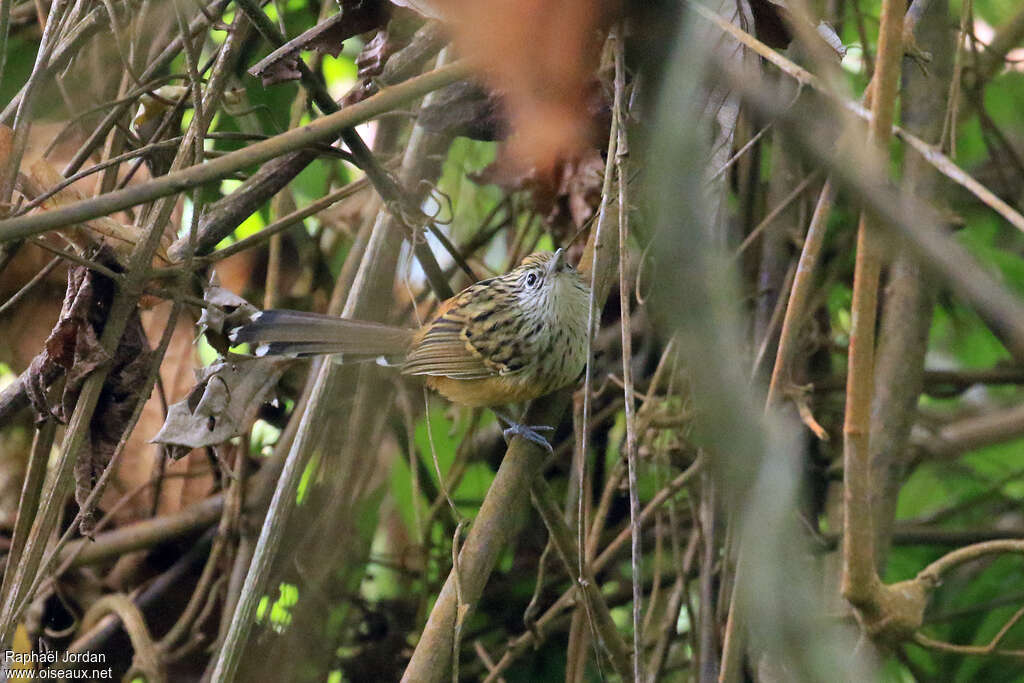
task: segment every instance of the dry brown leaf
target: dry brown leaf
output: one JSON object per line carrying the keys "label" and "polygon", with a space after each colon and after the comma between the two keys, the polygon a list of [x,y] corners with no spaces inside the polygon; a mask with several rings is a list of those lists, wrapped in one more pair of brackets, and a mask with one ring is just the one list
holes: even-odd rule
{"label": "dry brown leaf", "polygon": [[[70,418],[86,378],[102,365],[111,366],[89,425],[88,445],[79,454],[75,465],[76,501],[82,505],[109,462],[137,404],[149,369],[151,354],[137,311],[132,313],[113,358],[99,344],[99,336],[105,324],[116,286],[104,275],[80,266],[69,270],[66,294],[60,317],[45,344],[44,350],[33,360],[24,386],[39,419],[52,416],[65,423]],[[111,249],[103,247],[90,253],[91,258],[112,267],[117,267]],[[91,514],[81,521],[81,532],[88,535],[94,522]]]}
{"label": "dry brown leaf", "polygon": [[152,441],[186,449],[200,448],[220,444],[248,429],[268,394],[273,390],[284,371],[294,361],[278,358],[257,358],[236,356],[213,364],[198,371],[196,385],[186,398],[170,407],[164,425]]}
{"label": "dry brown leaf", "polygon": [[299,78],[298,61],[301,50],[317,51],[337,56],[341,52],[344,40],[385,26],[389,15],[388,4],[380,0],[342,0],[340,13],[326,19],[275,51],[249,69],[250,75],[261,79],[264,86]]}
{"label": "dry brown leaf", "polygon": [[598,29],[612,16],[610,0],[570,0],[554,3],[537,0],[483,0],[467,3],[450,0],[438,0],[432,4],[452,27],[456,43],[462,54],[479,68],[490,86],[504,94],[513,126],[512,151],[527,166],[535,166],[542,174],[550,172],[559,160],[575,157],[590,139],[590,120],[587,114],[586,85],[596,70],[602,38]]}
{"label": "dry brown leaf", "polygon": [[480,172],[467,176],[479,184],[495,184],[509,192],[529,191],[534,210],[543,217],[549,229],[559,241],[570,236],[585,225],[593,216],[600,201],[605,161],[598,149],[587,148],[577,158],[557,164],[551,177],[542,177],[535,171],[523,172],[521,168],[507,160],[507,146],[500,145],[496,160]]}
{"label": "dry brown leaf", "polygon": [[363,48],[355,60],[357,68],[357,81],[343,98],[342,103],[344,107],[361,101],[378,90],[373,81],[381,74],[384,65],[391,54],[401,47],[392,40],[389,33],[386,29],[381,29],[376,34]]}

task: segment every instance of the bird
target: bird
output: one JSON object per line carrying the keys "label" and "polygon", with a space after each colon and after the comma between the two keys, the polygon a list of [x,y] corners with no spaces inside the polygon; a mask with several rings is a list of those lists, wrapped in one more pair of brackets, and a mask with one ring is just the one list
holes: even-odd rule
{"label": "bird", "polygon": [[258,311],[228,333],[232,344],[250,343],[256,356],[332,356],[339,362],[375,361],[382,365],[397,365],[403,375],[425,376],[426,385],[457,405],[489,408],[510,427],[503,432],[507,441],[518,434],[551,452],[550,444],[538,431],[552,428],[524,426],[506,416],[498,407],[528,401],[580,381],[587,359],[590,288],[581,275],[567,260],[563,249],[529,254],[510,272],[474,283],[442,303],[432,317],[419,330],[307,312],[278,309]]}

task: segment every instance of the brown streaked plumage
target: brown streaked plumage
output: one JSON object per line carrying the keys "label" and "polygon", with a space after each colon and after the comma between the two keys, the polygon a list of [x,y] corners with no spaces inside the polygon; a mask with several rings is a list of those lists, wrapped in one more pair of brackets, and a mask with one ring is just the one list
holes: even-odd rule
{"label": "brown streaked plumage", "polygon": [[426,384],[457,404],[472,406],[495,406],[529,400],[576,382],[586,362],[586,335],[589,289],[579,274],[565,262],[563,251],[534,253],[508,274],[475,283],[443,303],[431,320],[418,330],[291,311],[264,311],[231,333],[233,343],[258,343],[257,355],[341,355],[343,361],[376,359],[389,364],[400,364],[402,374],[426,376]]}

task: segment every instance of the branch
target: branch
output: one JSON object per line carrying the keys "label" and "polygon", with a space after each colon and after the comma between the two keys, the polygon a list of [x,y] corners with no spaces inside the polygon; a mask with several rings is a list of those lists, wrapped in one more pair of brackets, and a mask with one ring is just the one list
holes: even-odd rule
{"label": "branch", "polygon": [[[880,572],[884,566],[900,488],[904,482],[909,452],[907,446],[923,384],[924,365],[933,310],[934,288],[917,259],[900,243],[890,268],[883,302],[875,374],[875,394],[872,405],[870,455],[873,530],[876,564]],[[944,3],[936,3],[932,9],[916,16],[921,43],[934,57],[927,75],[910,60],[904,60],[900,115],[906,126],[925,139],[934,140],[940,138],[946,108],[944,94],[952,76],[953,39],[948,30],[948,11]],[[947,186],[926,159],[912,153],[903,159],[903,191],[933,202]],[[904,20],[903,35],[908,36],[907,25],[911,18],[909,10]]]}
{"label": "branch", "polygon": [[469,68],[456,62],[382,91],[337,113],[325,116],[301,128],[294,129],[213,160],[162,176],[148,182],[105,194],[50,211],[12,218],[0,222],[0,242],[33,236],[54,228],[84,221],[180,192],[203,184],[222,179],[248,166],[266,161],[290,151],[333,139],[343,130],[364,122],[466,76]]}
{"label": "branch", "polygon": [[151,683],[162,683],[167,680],[164,674],[161,659],[140,610],[128,597],[121,593],[104,595],[92,605],[83,617],[81,627],[83,631],[89,630],[98,623],[100,619],[108,614],[114,614],[119,618],[130,638],[134,652],[131,669],[125,678],[133,681],[133,675],[142,675]]}
{"label": "branch", "polygon": [[[858,228],[852,302],[843,450],[844,474],[842,572],[841,594],[870,619],[876,616],[881,585],[875,566],[875,547],[871,512],[869,436],[870,432],[870,411],[873,394],[875,330],[880,272],[882,260],[877,235],[877,217],[863,212]],[[879,156],[886,158],[898,91],[899,67],[902,56],[902,27],[904,3],[899,0],[882,0],[882,4],[872,108],[873,119],[870,124],[868,139],[875,147]]]}
{"label": "branch", "polygon": [[917,443],[934,457],[945,459],[953,459],[966,452],[994,444],[1003,443],[1024,435],[1024,405],[1019,405],[957,420],[941,427],[935,435],[924,438]]}
{"label": "branch", "polygon": [[[496,680],[499,675],[511,665],[512,661],[529,648],[538,644],[538,637],[543,629],[550,624],[565,610],[573,606],[574,587],[561,595],[536,622],[536,629],[527,631],[511,642],[492,672],[488,676],[485,683]],[[658,492],[646,506],[637,519],[641,528],[652,518],[655,512],[682,488],[690,483],[698,473],[702,471],[704,463],[700,458]],[[600,573],[614,560],[632,535],[632,526],[625,526],[593,561],[591,565],[593,573]]]}
{"label": "branch", "polygon": [[[585,565],[583,575],[576,581],[577,587],[588,607],[588,612],[593,615],[593,622],[599,642],[608,653],[614,669],[625,681],[633,670],[629,648],[618,632],[610,614],[608,606],[601,594],[595,575],[589,565]],[[547,528],[553,543],[568,575],[572,577],[579,572],[574,561],[579,553],[573,534],[566,523],[552,492],[546,481],[539,475],[534,478],[531,490],[531,497]],[[639,529],[631,529],[635,535]],[[641,577],[634,577],[637,582]]]}
{"label": "branch", "polygon": [[[834,92],[814,74],[797,65],[746,32],[726,21],[699,3],[693,1],[688,4],[705,18],[803,85],[807,85],[836,103],[852,114],[874,126],[874,114],[858,104]],[[981,184],[977,182],[938,149],[897,125],[892,125],[891,116],[885,133],[888,138],[889,132],[916,150],[941,173],[962,186],[995,211],[1019,230],[1024,231],[1024,216]]]}
{"label": "branch", "polygon": [[224,503],[223,494],[217,494],[183,510],[173,515],[165,515],[123,526],[117,529],[97,535],[94,539],[82,538],[67,544],[60,553],[58,560],[62,563],[73,557],[69,567],[85,566],[116,558],[134,551],[150,548],[161,543],[193,533],[209,527],[220,518]]}

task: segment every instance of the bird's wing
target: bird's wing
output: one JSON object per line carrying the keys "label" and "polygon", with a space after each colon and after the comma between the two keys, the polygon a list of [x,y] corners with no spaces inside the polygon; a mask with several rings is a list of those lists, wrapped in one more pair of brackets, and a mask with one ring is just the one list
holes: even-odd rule
{"label": "bird's wing", "polygon": [[445,303],[432,321],[425,326],[411,347],[402,370],[403,374],[441,376],[457,379],[479,379],[491,377],[508,372],[503,364],[490,360],[479,343],[475,343],[467,329],[478,306],[474,305],[473,286]]}

